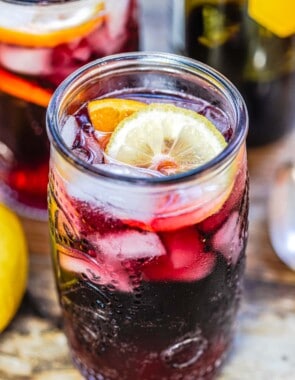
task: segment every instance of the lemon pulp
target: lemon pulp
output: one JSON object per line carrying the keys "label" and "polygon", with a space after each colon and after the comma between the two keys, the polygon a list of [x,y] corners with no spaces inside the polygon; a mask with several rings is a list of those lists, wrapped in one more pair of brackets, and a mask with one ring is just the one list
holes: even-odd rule
{"label": "lemon pulp", "polygon": [[169,104],[151,104],[135,112],[130,116],[123,119],[114,130],[109,142],[106,147],[106,154],[117,161],[137,167],[156,170],[166,175],[175,174],[187,171],[197,167],[209,161],[215,157],[225,148],[227,144],[221,132],[205,117],[193,111]]}

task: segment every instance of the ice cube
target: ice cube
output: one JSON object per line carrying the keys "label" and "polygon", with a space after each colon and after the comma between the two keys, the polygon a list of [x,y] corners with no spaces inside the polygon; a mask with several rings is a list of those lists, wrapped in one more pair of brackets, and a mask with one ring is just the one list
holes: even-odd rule
{"label": "ice cube", "polygon": [[120,290],[127,292],[132,290],[132,285],[127,271],[121,266],[119,261],[111,261],[111,260],[100,262],[101,261],[89,256],[78,250],[68,247],[58,246],[58,258],[60,266],[65,270],[86,276],[91,282],[103,285],[111,285]]}
{"label": "ice cube", "polygon": [[[68,180],[66,186],[67,191],[69,197],[79,199],[77,200],[82,201],[89,202],[91,206],[93,204],[98,203],[96,199],[96,195],[98,187],[97,188],[97,183],[94,178],[88,178],[90,177],[73,170],[66,173]],[[104,196],[100,195],[101,201],[104,201]]]}
{"label": "ice cube", "polygon": [[111,173],[125,176],[130,177],[142,178],[155,177],[160,177],[164,176],[160,173],[156,171],[147,169],[138,168],[123,164],[115,163],[109,163],[107,164],[101,164],[93,165],[96,167],[104,171],[107,171]]}
{"label": "ice cube", "polygon": [[212,106],[213,105],[209,105],[202,110],[202,114],[210,120],[220,131],[224,136],[228,134],[231,129],[230,121],[226,114],[220,109]]}
{"label": "ice cube", "polygon": [[191,226],[186,228],[175,231],[167,232],[161,234],[162,239],[169,252],[172,264],[175,269],[187,267],[196,261],[197,256],[202,254],[204,252],[204,248],[201,235],[199,235],[195,227]]}
{"label": "ice cube", "polygon": [[66,121],[62,127],[61,132],[61,136],[67,146],[67,147],[72,148],[74,142],[77,134],[78,132],[78,124],[74,116],[69,116]]}
{"label": "ice cube", "polygon": [[241,236],[241,221],[239,217],[239,213],[236,211],[231,214],[226,222],[222,226],[215,234],[213,238],[212,242],[214,249],[221,253],[229,263],[236,264],[243,248],[243,239]]}
{"label": "ice cube", "polygon": [[192,226],[181,230],[162,233],[161,237],[167,251],[167,255],[155,259],[145,264],[143,271],[146,278],[150,280],[159,281],[163,280],[182,281],[195,281],[206,277],[211,273],[215,265],[216,259],[213,253],[204,251],[204,245],[202,241],[202,236],[198,234],[198,233],[194,226]]}
{"label": "ice cube", "polygon": [[0,64],[4,67],[14,72],[29,75],[48,75],[52,72],[51,61],[51,50],[44,48],[31,48],[19,47],[7,45],[0,45]]}
{"label": "ice cube", "polygon": [[161,256],[166,254],[166,251],[160,239],[157,234],[150,232],[142,232],[130,229],[128,230],[111,233],[101,236],[98,233],[87,237],[95,247],[107,257],[120,258],[121,260],[130,259],[153,258]]}

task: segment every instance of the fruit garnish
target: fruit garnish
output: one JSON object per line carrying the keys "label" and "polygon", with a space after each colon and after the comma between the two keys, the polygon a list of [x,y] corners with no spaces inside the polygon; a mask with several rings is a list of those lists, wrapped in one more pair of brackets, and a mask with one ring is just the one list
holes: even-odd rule
{"label": "fruit garnish", "polygon": [[44,89],[40,87],[36,84],[28,81],[6,71],[0,68],[0,91],[16,97],[25,101],[39,105],[45,107],[47,107],[51,97],[52,93],[48,90]]}
{"label": "fruit garnish", "polygon": [[113,132],[114,130],[121,121],[135,112],[147,106],[146,104],[139,101],[127,99],[111,98],[107,98],[105,99],[101,99],[90,101],[88,104],[88,111],[91,122],[95,129],[102,132]]}
{"label": "fruit garnish", "polygon": [[[60,5],[49,5],[45,7],[42,5],[30,6],[32,7],[25,6],[22,19],[18,18],[18,25],[12,24],[11,15],[15,11],[12,4],[5,4],[3,9],[1,9],[4,13],[0,21],[0,29],[1,43],[11,44],[30,47],[44,47],[51,48],[60,44],[72,42],[75,39],[84,37],[101,24],[105,17],[102,12],[104,8],[104,2],[100,1],[95,6],[87,8],[83,8],[80,13],[78,8],[81,7],[77,1],[77,7],[73,3],[70,9],[68,7],[61,11]],[[18,8],[16,12],[22,12]],[[6,12],[8,16],[5,18]]]}
{"label": "fruit garnish", "polygon": [[19,220],[13,212],[0,203],[0,285],[0,334],[11,321],[18,309],[22,300],[26,286],[28,273],[28,252],[26,238],[21,224]]}
{"label": "fruit garnish", "polygon": [[[197,167],[212,159],[224,149],[227,144],[223,136],[213,124],[205,117],[189,110],[169,104],[151,104],[136,112],[122,121],[113,132],[109,142],[106,147],[106,156],[110,161],[114,159],[118,164],[121,162],[144,170],[149,169],[166,175],[178,173]],[[129,219],[127,215],[121,217],[127,225],[135,226],[137,225],[148,231],[168,231],[199,223],[219,211],[231,193],[237,176],[237,169],[243,165],[241,161],[245,157],[242,149],[233,161],[222,170],[217,171],[213,181],[205,178],[190,188],[189,192],[184,193],[176,191],[159,197],[151,207],[150,216],[135,211],[133,217]]]}
{"label": "fruit garnish", "polygon": [[114,131],[106,148],[106,154],[120,162],[138,167],[155,170],[167,175],[181,173],[197,167],[209,161],[219,154],[226,146],[227,144],[223,136],[213,124],[205,117],[193,111],[169,104],[152,104],[122,120]]}

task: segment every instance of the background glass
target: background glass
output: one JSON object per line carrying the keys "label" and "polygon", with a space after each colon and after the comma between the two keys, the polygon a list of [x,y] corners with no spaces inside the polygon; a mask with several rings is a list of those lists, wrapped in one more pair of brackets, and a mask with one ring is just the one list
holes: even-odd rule
{"label": "background glass", "polygon": [[8,1],[0,0],[0,175],[1,195],[7,203],[21,214],[33,218],[47,219],[46,196],[48,176],[49,144],[45,129],[45,111],[52,93],[59,83],[68,75],[82,65],[96,58],[114,53],[137,50],[139,41],[137,18],[137,0],[109,0],[49,1]]}

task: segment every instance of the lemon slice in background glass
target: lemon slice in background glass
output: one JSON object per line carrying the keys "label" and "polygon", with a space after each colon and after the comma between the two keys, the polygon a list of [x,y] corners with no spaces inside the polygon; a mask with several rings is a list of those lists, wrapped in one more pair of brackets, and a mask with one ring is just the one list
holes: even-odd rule
{"label": "lemon slice in background glass", "polygon": [[19,307],[23,297],[26,287],[28,271],[28,253],[26,240],[22,226],[15,214],[2,204],[0,204],[0,285],[0,334],[13,318]]}
{"label": "lemon slice in background glass", "polygon": [[215,126],[205,117],[193,111],[172,105],[168,104],[151,104],[127,117],[122,120],[115,129],[106,148],[106,154],[117,161],[137,167],[155,170],[167,175],[181,173],[195,168],[209,161],[215,157],[225,148],[227,144],[223,136]]}
{"label": "lemon slice in background glass", "polygon": [[75,38],[81,38],[87,35],[104,22],[105,17],[104,10],[104,2],[95,0],[85,0],[83,5],[79,0],[70,4],[33,4],[29,6],[26,4],[5,2],[0,4],[0,38],[2,43],[12,44],[29,47],[44,47],[51,48],[60,44],[72,42]]}

